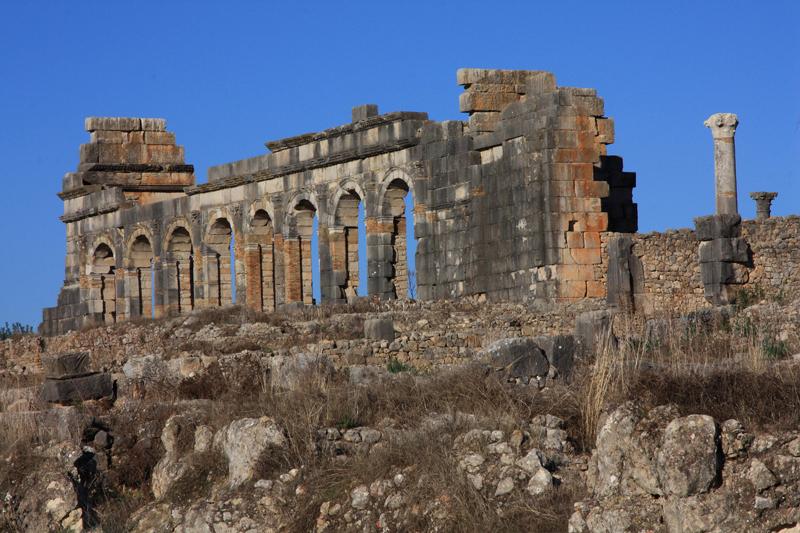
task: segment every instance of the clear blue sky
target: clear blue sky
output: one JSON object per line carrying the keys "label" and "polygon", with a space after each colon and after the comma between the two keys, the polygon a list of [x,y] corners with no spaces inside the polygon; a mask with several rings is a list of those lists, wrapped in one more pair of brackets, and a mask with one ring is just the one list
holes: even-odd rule
{"label": "clear blue sky", "polygon": [[57,196],[63,174],[76,168],[79,144],[87,140],[82,118],[89,115],[166,117],[202,182],[209,166],[265,152],[262,142],[349,122],[351,106],[372,101],[384,110],[421,110],[438,120],[460,118],[455,70],[462,66],[553,70],[560,85],[595,87],[606,100],[606,113],[616,119],[617,142],[609,152],[624,156],[626,168],[638,172],[637,200],[642,231],[689,226],[694,216],[713,212],[713,166],[711,136],[701,123],[711,112],[737,112],[741,122],[737,135],[740,208],[746,218],[754,215],[749,190],[779,190],[775,213],[800,212],[800,43],[800,2],[794,0],[763,2],[724,1],[642,2],[469,2],[293,2],[113,1],[45,2],[32,1],[4,2],[0,10],[0,135],[4,259],[0,264],[0,319],[38,324],[41,307],[54,305],[63,276],[64,229],[58,218],[63,207]]}

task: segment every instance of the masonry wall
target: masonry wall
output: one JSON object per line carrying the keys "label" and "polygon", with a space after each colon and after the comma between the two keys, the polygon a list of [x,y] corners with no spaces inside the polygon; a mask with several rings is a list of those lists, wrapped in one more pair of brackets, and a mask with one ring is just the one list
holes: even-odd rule
{"label": "masonry wall", "polygon": [[[656,312],[688,312],[710,306],[705,298],[698,257],[698,243],[694,231],[689,229],[632,235],[632,254],[641,261],[643,277],[643,296],[637,303],[637,309],[649,314]],[[742,222],[742,236],[747,242],[752,253],[752,261],[746,268],[746,282],[742,287],[746,290],[769,299],[780,299],[800,293],[800,216],[775,217],[764,220],[746,220]]]}
{"label": "masonry wall", "polygon": [[326,130],[266,143],[271,153],[211,168],[207,184],[194,185],[193,168],[183,161],[183,151],[162,119],[87,118],[91,141],[82,147],[79,168],[64,178],[65,223],[68,232],[65,282],[56,307],[45,310],[42,332],[53,334],[93,324],[230,304],[235,289],[237,302],[264,312],[285,305],[315,303],[311,294],[310,242],[313,219],[318,218],[321,302],[342,302],[352,297],[357,261],[353,254],[354,210],[362,201],[366,212],[368,294],[382,298],[405,298],[407,286],[404,196],[413,195],[418,298],[427,300],[482,295],[492,300],[554,302],[604,298],[601,242],[608,231],[636,231],[636,207],[631,198],[636,176],[622,170],[622,159],[606,155],[606,145],[613,142],[613,122],[604,116],[603,102],[592,89],[558,88],[552,74],[544,72],[462,69],[457,81],[466,88],[459,104],[470,120],[433,122],[422,112],[379,113],[373,105],[354,108],[353,122]]}

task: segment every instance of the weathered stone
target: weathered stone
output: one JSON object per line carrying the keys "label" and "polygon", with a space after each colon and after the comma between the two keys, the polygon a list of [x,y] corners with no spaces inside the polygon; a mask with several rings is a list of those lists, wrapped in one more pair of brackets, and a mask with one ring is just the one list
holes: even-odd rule
{"label": "weathered stone", "polygon": [[549,367],[547,359],[542,351],[532,338],[508,338],[496,341],[487,347],[485,351],[490,360],[492,367],[497,371],[502,371],[507,378],[519,378],[541,376],[546,375]]}
{"label": "weathered stone", "polygon": [[367,339],[393,341],[395,337],[394,323],[392,319],[388,318],[376,318],[372,319],[369,319],[364,322],[364,337]]}
{"label": "weathered stone", "polygon": [[731,113],[718,113],[710,116],[703,124],[711,130],[714,144],[715,177],[716,181],[716,214],[738,215],[736,172],[734,140],[735,131],[738,124],[738,117]]}
{"label": "weathered stone", "polygon": [[718,214],[708,216],[696,217],[694,220],[697,240],[702,241],[708,241],[720,238],[733,238],[741,236],[741,217],[737,214]]}
{"label": "weathered stone", "polygon": [[252,478],[259,461],[263,454],[267,453],[271,447],[281,448],[286,446],[287,441],[283,432],[271,418],[262,417],[260,418],[246,418],[237,420],[222,429],[221,448],[228,460],[228,482],[231,487],[237,487]]}
{"label": "weathered stone", "polygon": [[757,459],[753,459],[751,462],[750,469],[748,473],[748,478],[759,493],[764,490],[774,486],[778,483],[777,479],[765,464]]}
{"label": "weathered stone", "polygon": [[778,196],[778,192],[751,192],[750,197],[755,201],[757,206],[756,219],[760,221],[768,219],[771,217],[771,205],[773,200]]}
{"label": "weathered stone", "polygon": [[575,338],[581,353],[588,355],[593,353],[600,347],[610,342],[611,346],[616,345],[616,340],[611,327],[612,319],[615,313],[605,310],[582,313],[576,317],[575,326]]}
{"label": "weathered stone", "polygon": [[50,356],[42,356],[41,361],[46,377],[55,379],[78,376],[90,373],[91,359],[88,352],[72,352]]}
{"label": "weathered stone", "polygon": [[556,369],[559,376],[568,377],[572,372],[577,354],[577,344],[574,335],[556,335],[554,336],[542,336],[534,338],[535,343],[542,349],[550,365]]}
{"label": "weathered stone", "polygon": [[668,425],[664,433],[663,442],[657,459],[659,479],[666,494],[682,497],[703,493],[710,489],[718,479],[721,466],[721,451],[719,447],[719,431],[712,417],[704,415],[692,415],[676,419]]}
{"label": "weathered stone", "polygon": [[78,377],[57,380],[47,379],[42,386],[42,397],[44,401],[51,403],[69,404],[109,397],[113,394],[113,382],[110,373],[97,373]]}

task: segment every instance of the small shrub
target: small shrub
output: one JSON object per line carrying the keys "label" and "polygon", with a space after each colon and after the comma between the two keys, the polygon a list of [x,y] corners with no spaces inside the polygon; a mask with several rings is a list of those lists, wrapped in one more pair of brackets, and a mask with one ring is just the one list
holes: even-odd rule
{"label": "small shrub", "polygon": [[32,326],[23,324],[19,322],[10,323],[6,322],[3,326],[0,326],[0,340],[4,340],[12,338],[16,338],[21,336],[34,334]]}
{"label": "small shrub", "polygon": [[789,349],[787,344],[785,341],[768,338],[762,340],[762,353],[766,358],[774,360],[783,359],[789,355]]}
{"label": "small shrub", "polygon": [[740,311],[757,303],[763,300],[765,296],[765,290],[759,285],[751,287],[745,287],[739,290],[736,294],[736,300],[735,305],[737,310]]}
{"label": "small shrub", "polygon": [[387,365],[387,369],[390,373],[394,374],[404,372],[408,372],[413,370],[413,367],[404,363],[400,361],[395,358],[391,358]]}

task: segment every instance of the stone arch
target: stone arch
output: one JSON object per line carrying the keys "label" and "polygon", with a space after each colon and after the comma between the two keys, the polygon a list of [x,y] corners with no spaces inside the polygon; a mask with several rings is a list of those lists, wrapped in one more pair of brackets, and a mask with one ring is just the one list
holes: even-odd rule
{"label": "stone arch", "polygon": [[286,302],[302,302],[308,304],[314,304],[313,289],[312,241],[313,235],[313,222],[318,213],[318,204],[313,193],[301,192],[292,197],[287,215],[287,224],[291,237],[286,239],[284,246],[285,259],[284,264],[285,272]]}
{"label": "stone arch", "polygon": [[332,211],[333,224],[329,229],[329,246],[331,257],[331,262],[333,293],[333,298],[339,300],[348,300],[357,296],[360,282],[359,253],[359,204],[366,206],[366,197],[362,188],[354,180],[345,180],[338,187],[332,199]]}
{"label": "stone arch", "polygon": [[116,301],[116,260],[114,256],[113,247],[109,239],[101,238],[94,242],[89,271],[89,280],[90,302],[93,312],[101,314],[103,323],[115,323],[117,318]]}
{"label": "stone arch", "polygon": [[378,215],[383,217],[398,216],[403,213],[398,211],[402,206],[406,194],[411,193],[413,199],[413,182],[409,175],[404,171],[397,168],[392,168],[385,174],[378,187]]}
{"label": "stone arch", "polygon": [[130,274],[129,281],[129,296],[131,304],[131,313],[140,316],[151,317],[153,313],[153,300],[152,296],[154,275],[153,270],[153,264],[155,259],[151,237],[146,230],[139,229],[132,234],[128,241],[126,256],[126,263]]}
{"label": "stone arch", "polygon": [[232,253],[233,226],[229,218],[220,213],[219,215],[210,217],[206,232],[205,243],[209,257],[205,261],[208,272],[207,276],[209,304],[213,306],[231,305],[233,301],[233,290],[232,285],[234,278],[232,267],[233,263],[231,259]]}
{"label": "stone arch", "polygon": [[244,260],[245,268],[246,300],[249,307],[258,311],[273,311],[276,305],[275,258],[274,227],[273,219],[266,202],[256,202],[251,208],[247,232],[245,236],[245,256]]}
{"label": "stone arch", "polygon": [[195,265],[194,248],[189,224],[181,223],[171,225],[166,235],[166,241],[163,249],[166,250],[165,259],[167,295],[168,309],[173,313],[185,313],[195,309]]}
{"label": "stone arch", "polygon": [[377,207],[378,219],[375,225],[380,235],[381,250],[374,250],[374,256],[379,258],[374,262],[379,263],[369,269],[385,278],[378,283],[382,288],[381,292],[384,296],[405,298],[409,293],[409,286],[416,283],[411,277],[407,256],[408,244],[406,209],[407,196],[414,200],[412,178],[404,171],[394,167],[385,174],[378,187],[378,203]]}

